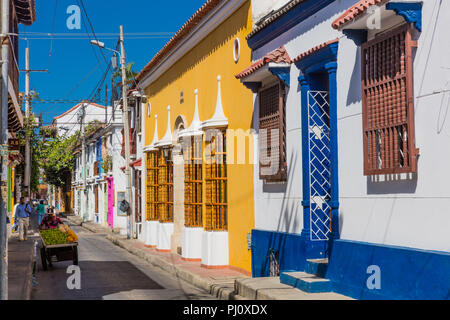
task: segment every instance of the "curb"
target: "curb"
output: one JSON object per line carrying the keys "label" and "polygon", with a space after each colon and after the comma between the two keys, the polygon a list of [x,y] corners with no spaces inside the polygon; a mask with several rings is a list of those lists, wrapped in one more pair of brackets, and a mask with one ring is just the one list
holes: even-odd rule
{"label": "curb", "polygon": [[[126,250],[132,254],[165,271],[172,275],[181,279],[221,300],[249,300],[247,298],[237,295],[235,291],[235,279],[225,279],[214,281],[209,280],[188,271],[179,266],[174,265],[164,259],[146,252],[131,245],[129,241],[137,241],[121,239],[111,231],[101,227],[96,227],[89,223],[83,223],[78,224],[83,228],[94,233],[101,234],[106,234],[106,239],[113,243],[113,244]],[[68,217],[69,222],[76,223],[71,217]]]}

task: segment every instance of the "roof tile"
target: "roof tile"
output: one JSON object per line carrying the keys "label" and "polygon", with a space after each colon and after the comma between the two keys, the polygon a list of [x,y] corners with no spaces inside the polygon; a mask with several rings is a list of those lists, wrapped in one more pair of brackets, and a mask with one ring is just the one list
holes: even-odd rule
{"label": "roof tile", "polygon": [[284,46],[283,46],[279,48],[266,55],[237,75],[235,76],[238,80],[239,79],[243,78],[253,73],[264,66],[271,62],[276,63],[291,63],[291,60]]}
{"label": "roof tile", "polygon": [[365,12],[370,6],[377,5],[381,4],[388,1],[389,0],[363,0],[359,1],[354,5],[348,9],[332,23],[332,28],[337,29],[352,20],[356,18]]}
{"label": "roof tile", "polygon": [[293,60],[294,63],[316,52],[329,45],[340,41],[339,40],[337,37],[336,39],[328,41],[310,49],[307,51],[302,53]]}

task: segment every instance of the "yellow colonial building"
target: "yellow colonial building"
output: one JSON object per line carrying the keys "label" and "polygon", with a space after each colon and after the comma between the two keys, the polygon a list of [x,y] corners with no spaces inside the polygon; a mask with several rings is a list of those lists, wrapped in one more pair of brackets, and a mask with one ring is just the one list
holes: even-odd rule
{"label": "yellow colonial building", "polygon": [[136,78],[138,88],[145,92],[147,103],[144,108],[145,122],[145,198],[146,221],[144,225],[145,244],[158,250],[180,254],[184,260],[198,261],[207,268],[233,267],[251,273],[250,233],[254,226],[252,110],[253,98],[251,91],[242,86],[234,76],[251,63],[251,51],[248,47],[245,38],[252,28],[251,1],[235,0],[210,0],[205,3],[146,66]]}

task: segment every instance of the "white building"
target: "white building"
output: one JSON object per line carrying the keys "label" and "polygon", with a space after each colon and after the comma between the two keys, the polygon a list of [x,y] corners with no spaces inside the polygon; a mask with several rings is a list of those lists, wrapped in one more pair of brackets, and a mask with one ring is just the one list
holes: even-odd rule
{"label": "white building", "polygon": [[[94,121],[105,122],[106,116],[106,110],[104,106],[90,102],[80,102],[62,114],[53,118],[53,120],[50,129],[56,129],[55,135],[62,137],[61,136],[69,137],[73,135],[78,131],[80,131],[81,125],[80,127],[83,110],[84,112],[84,124],[89,123]],[[56,193],[58,189],[53,186],[48,186],[49,194],[49,203],[55,207],[58,205],[62,209],[62,201],[57,201],[58,198]],[[65,211],[69,211],[67,207]]]}
{"label": "white building", "polygon": [[[325,0],[307,1],[295,0],[276,10],[266,5],[271,1],[253,1],[254,18],[254,30],[246,38],[253,51],[254,64],[237,76],[254,94],[254,126],[259,140],[269,140],[262,129],[276,127],[277,140],[271,140],[273,157],[266,154],[266,149],[255,152],[257,164],[277,163],[276,170],[270,174],[262,165],[255,165],[255,229],[252,234],[253,276],[268,276],[280,272],[283,283],[296,283],[302,288],[303,279],[295,279],[284,271],[302,271],[318,274],[325,279],[317,284],[322,291],[331,290],[357,298],[448,299],[450,260],[450,193],[445,186],[450,180],[449,156],[450,128],[445,116],[449,99],[449,62],[444,58],[450,51],[448,37],[450,6],[449,1]],[[371,275],[381,278],[381,286],[369,282]],[[307,259],[329,259],[318,263]]]}
{"label": "white building", "polygon": [[76,151],[75,160],[73,185],[74,189],[74,210],[75,214],[83,217],[85,221],[92,221],[113,228],[120,229],[122,234],[126,234],[127,226],[127,216],[118,209],[118,200],[126,190],[126,178],[124,172],[120,169],[125,163],[125,158],[121,155],[122,149],[122,130],[123,126],[122,117],[122,112],[117,107],[113,114],[113,107],[108,107],[108,119],[107,123],[86,137],[86,146],[85,150],[86,158],[86,189],[84,189],[83,166],[83,160],[81,146],[81,141]]}
{"label": "white building", "polygon": [[83,109],[83,104],[85,104],[85,109],[84,122],[89,123],[96,120],[99,121],[104,122],[106,118],[106,110],[104,106],[95,103],[89,102],[81,102],[59,116],[53,118],[52,126],[57,128],[57,136],[71,136],[80,130],[80,119],[81,113]]}

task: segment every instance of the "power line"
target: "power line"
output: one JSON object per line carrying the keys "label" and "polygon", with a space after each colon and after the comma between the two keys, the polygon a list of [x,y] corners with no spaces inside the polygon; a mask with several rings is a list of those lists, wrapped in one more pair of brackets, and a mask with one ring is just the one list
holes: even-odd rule
{"label": "power line", "polygon": [[[139,40],[158,39],[169,39],[173,36],[135,36],[133,37],[127,37],[127,40]],[[89,37],[83,36],[85,37],[78,37],[74,38],[72,37],[68,37],[52,38],[52,40],[89,40],[93,38]],[[48,37],[20,37],[20,40],[28,41],[31,40],[47,40],[50,38]],[[117,38],[115,37],[98,37],[98,39],[105,40],[113,40]]]}
{"label": "power line", "polygon": [[[90,26],[92,33],[96,41],[98,41],[97,37],[94,30],[93,26],[85,8],[83,0],[77,0],[78,3],[82,5],[81,6],[86,17]],[[106,64],[108,65],[108,63],[103,51],[100,47],[99,49],[103,57]]]}
{"label": "power line", "polygon": [[[54,15],[53,14],[52,30],[52,34],[54,33],[56,18],[57,8],[58,0],[55,0]],[[49,69],[50,65],[51,55],[52,57],[53,43],[53,36],[51,36],[50,45],[48,61],[48,68],[46,69]]]}

